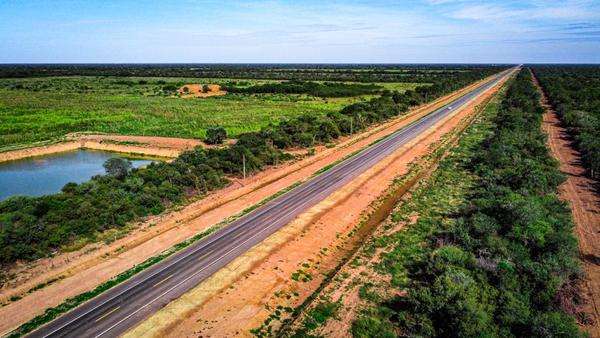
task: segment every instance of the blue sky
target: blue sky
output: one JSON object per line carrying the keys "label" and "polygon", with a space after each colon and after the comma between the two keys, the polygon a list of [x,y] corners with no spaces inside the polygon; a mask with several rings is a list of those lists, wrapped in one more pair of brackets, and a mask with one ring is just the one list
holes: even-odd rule
{"label": "blue sky", "polygon": [[61,62],[293,62],[357,63],[488,62],[516,63],[539,62],[600,63],[600,1],[573,0],[549,1],[532,0],[512,1],[433,0],[407,1],[203,1],[197,0],[143,1],[0,0],[0,63]]}

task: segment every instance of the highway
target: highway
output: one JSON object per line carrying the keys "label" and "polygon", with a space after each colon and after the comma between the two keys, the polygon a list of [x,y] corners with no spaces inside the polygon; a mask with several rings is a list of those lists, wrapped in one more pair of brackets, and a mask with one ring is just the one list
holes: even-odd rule
{"label": "highway", "polygon": [[470,92],[408,126],[398,130],[383,140],[374,144],[323,173],[311,179],[181,251],[52,321],[28,335],[30,337],[113,337],[118,336],[194,287],[242,254],[287,224],[301,213],[313,206],[442,119],[460,108],[510,74],[515,68],[504,72]]}

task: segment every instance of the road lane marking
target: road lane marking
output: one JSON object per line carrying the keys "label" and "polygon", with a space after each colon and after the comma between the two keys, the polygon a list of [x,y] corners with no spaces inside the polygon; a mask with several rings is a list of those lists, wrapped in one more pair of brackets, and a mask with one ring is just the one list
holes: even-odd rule
{"label": "road lane marking", "polygon": [[117,307],[104,314],[96,319],[95,322],[98,322],[105,318],[116,311],[121,307],[119,306],[117,306]]}
{"label": "road lane marking", "polygon": [[172,275],[170,275],[167,277],[155,284],[154,285],[153,287],[156,287],[168,280],[174,276]]}
{"label": "road lane marking", "polygon": [[198,258],[196,259],[199,261],[206,257],[207,256],[213,252],[211,251],[209,251],[203,254]]}
{"label": "road lane marking", "polygon": [[236,234],[236,235],[232,237],[232,239],[236,239],[245,233],[242,231],[240,231],[240,232]]}

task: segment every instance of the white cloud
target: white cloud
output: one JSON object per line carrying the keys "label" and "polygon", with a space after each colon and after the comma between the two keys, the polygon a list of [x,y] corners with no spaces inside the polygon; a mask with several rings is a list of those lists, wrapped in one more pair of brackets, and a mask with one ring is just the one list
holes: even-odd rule
{"label": "white cloud", "polygon": [[456,19],[479,20],[523,21],[536,20],[585,20],[599,18],[600,14],[596,5],[586,1],[562,1],[554,3],[548,2],[528,1],[530,2],[522,2],[518,5],[510,6],[499,4],[462,4],[454,7],[447,12],[448,16]]}

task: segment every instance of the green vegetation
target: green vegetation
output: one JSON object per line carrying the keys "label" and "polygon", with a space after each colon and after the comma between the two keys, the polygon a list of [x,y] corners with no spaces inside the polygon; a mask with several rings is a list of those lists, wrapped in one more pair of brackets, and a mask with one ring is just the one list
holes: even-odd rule
{"label": "green vegetation", "polygon": [[106,160],[103,166],[107,174],[113,176],[118,179],[122,179],[126,177],[129,173],[132,167],[132,164],[130,160],[121,158],[111,158]]}
{"label": "green vegetation", "polygon": [[18,259],[34,259],[48,255],[73,243],[79,244],[98,240],[105,230],[125,227],[128,222],[152,214],[160,213],[169,205],[184,202],[187,198],[220,188],[228,182],[224,175],[239,175],[242,171],[242,163],[244,158],[246,172],[252,173],[290,158],[283,150],[292,147],[304,147],[327,142],[406,112],[409,106],[426,102],[470,83],[474,76],[485,76],[495,69],[490,68],[487,72],[474,74],[465,72],[460,82],[442,82],[403,93],[386,91],[382,96],[347,106],[340,111],[318,116],[307,114],[263,127],[260,131],[241,134],[234,145],[220,149],[197,149],[184,153],[172,163],[154,163],[143,169],[125,170],[118,165],[112,175],[98,176],[82,184],[69,183],[63,188],[62,193],[34,198],[26,197],[14,197],[0,203],[0,264],[4,266],[12,263]]}
{"label": "green vegetation", "polygon": [[222,144],[227,136],[227,133],[225,129],[221,127],[216,127],[218,128],[209,128],[206,133],[206,138],[205,136],[204,142],[207,144]]}
{"label": "green vegetation", "polygon": [[380,93],[383,87],[372,84],[346,83],[342,82],[324,82],[324,83],[300,81],[290,81],[286,82],[261,84],[248,87],[244,87],[228,86],[223,89],[233,93],[271,93],[294,94],[306,94],[317,97],[349,97],[370,94]]}
{"label": "green vegetation", "polygon": [[600,67],[596,66],[536,66],[533,70],[540,81],[549,100],[570,132],[574,137],[575,144],[582,155],[583,162],[590,171],[591,177],[600,177]]}
{"label": "green vegetation", "polygon": [[[244,133],[256,131],[269,124],[306,114],[320,116],[338,111],[346,105],[361,100],[360,95],[372,97],[380,93],[382,89],[401,92],[431,85],[444,87],[471,82],[499,70],[499,67],[475,66],[432,67],[435,71],[415,67],[399,73],[381,72],[356,72],[344,67],[305,68],[272,66],[207,66],[197,67],[165,65],[139,66],[0,65],[0,151],[11,149],[18,145],[57,139],[68,133],[85,131],[131,135],[169,136],[204,139],[207,128],[224,127],[230,137],[235,138]],[[253,94],[231,94],[202,98],[180,98],[178,90],[182,85],[193,84],[216,84],[239,91],[252,91],[251,88],[279,88],[275,93]],[[298,80],[315,82],[281,82],[281,80]],[[317,97],[330,95],[346,97]]]}
{"label": "green vegetation", "polygon": [[[91,299],[105,291],[125,281],[136,274],[148,268],[165,259],[175,253],[202,239],[230,223],[283,194],[298,186],[302,182],[297,182],[271,196],[233,216],[186,240],[175,245],[169,249],[155,256],[149,258],[143,262],[99,285],[92,290],[85,292],[67,300],[61,304],[55,307],[47,309],[44,313],[19,326],[16,330],[12,331],[8,337],[19,337],[24,335],[64,313]],[[64,278],[64,276],[60,276],[56,279],[52,279],[29,290],[28,293],[38,290]],[[17,299],[12,299],[9,301],[16,301],[22,297],[17,296]],[[293,295],[298,297],[298,292]]]}
{"label": "green vegetation", "polygon": [[436,65],[430,64],[416,65],[371,65],[367,64],[357,65],[299,64],[282,64],[278,65],[262,64],[249,65],[239,64],[223,65],[201,64],[125,65],[0,65],[0,78],[21,78],[37,76],[107,76],[130,77],[176,77],[199,78],[259,79],[282,80],[325,81],[380,82],[410,82],[417,83],[435,82],[442,78],[454,78],[459,79],[466,74],[476,72],[485,72],[493,68],[497,71],[504,67],[498,66],[494,67],[481,65]]}
{"label": "green vegetation", "polygon": [[[407,215],[418,214],[419,218],[416,223],[392,234],[375,237],[364,251],[373,255],[375,248],[387,248],[379,265],[372,268],[392,279],[375,289],[383,292],[376,297],[368,297],[370,306],[360,312],[351,329],[355,337],[374,337],[391,336],[396,328],[405,336],[494,337],[516,337],[580,336],[574,318],[562,312],[557,303],[558,292],[579,270],[576,241],[572,233],[572,224],[569,208],[556,195],[557,188],[563,179],[556,162],[549,155],[545,145],[545,136],[540,129],[542,110],[538,103],[538,95],[527,72],[522,72],[511,83],[499,108],[492,104],[468,130],[452,154],[442,161],[427,185],[419,188],[392,216],[393,223],[408,220]],[[407,296],[385,296],[387,288],[408,289]]]}
{"label": "green vegetation", "polygon": [[[203,98],[177,98],[177,88],[186,83],[215,83],[208,79],[153,78],[146,79],[136,78],[70,77],[50,78],[0,79],[0,151],[18,144],[28,144],[33,142],[59,138],[68,133],[86,131],[132,135],[169,136],[204,139],[207,128],[224,127],[230,137],[237,138],[242,133],[256,131],[270,123],[275,123],[284,118],[293,118],[302,114],[321,115],[336,111],[360,98],[334,98],[324,99],[311,96],[286,94],[233,94]],[[216,83],[227,84],[231,80],[221,79]],[[248,80],[255,84],[260,82]]]}

